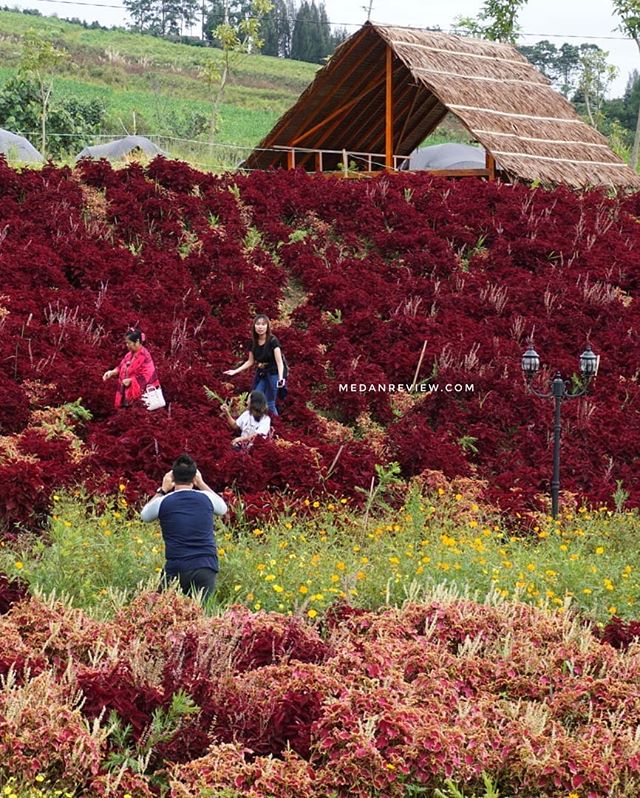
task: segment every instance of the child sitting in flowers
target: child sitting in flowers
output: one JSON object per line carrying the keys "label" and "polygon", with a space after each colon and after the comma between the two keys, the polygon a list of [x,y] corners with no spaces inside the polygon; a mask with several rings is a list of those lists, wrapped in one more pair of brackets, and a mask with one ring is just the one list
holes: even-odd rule
{"label": "child sitting in flowers", "polygon": [[271,420],[267,410],[267,403],[266,396],[261,391],[255,390],[249,394],[247,408],[238,418],[234,420],[226,404],[221,405],[222,412],[231,428],[241,434],[232,440],[232,448],[239,450],[249,449],[256,435],[266,437],[270,434],[271,426]]}

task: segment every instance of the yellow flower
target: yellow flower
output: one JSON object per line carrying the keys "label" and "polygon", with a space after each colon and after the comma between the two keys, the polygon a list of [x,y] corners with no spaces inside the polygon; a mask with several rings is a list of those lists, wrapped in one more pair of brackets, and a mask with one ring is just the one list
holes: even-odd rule
{"label": "yellow flower", "polygon": [[528,569],[531,573],[532,572],[536,570],[536,564],[534,563],[530,563],[528,564],[527,565],[527,571]]}
{"label": "yellow flower", "polygon": [[23,562],[21,561],[17,561],[15,564],[15,568],[19,570],[23,568],[24,566]]}
{"label": "yellow flower", "polygon": [[45,780],[45,776],[43,774],[39,774],[35,777],[35,781],[40,783],[44,781]]}
{"label": "yellow flower", "polygon": [[392,556],[390,557],[389,558],[389,562],[394,565],[400,564],[399,563],[400,561],[398,557],[396,556]]}
{"label": "yellow flower", "polygon": [[608,608],[608,612],[612,615],[616,615],[617,611],[617,610],[616,606],[613,605]]}
{"label": "yellow flower", "polygon": [[260,536],[264,534],[263,530],[259,528],[257,528],[253,530],[253,534],[256,536]]}
{"label": "yellow flower", "polygon": [[315,618],[317,615],[318,614],[316,610],[315,609],[311,609],[307,611],[307,613],[308,617],[313,618]]}
{"label": "yellow flower", "polygon": [[592,589],[588,588],[584,588],[582,591],[583,593],[588,595],[592,593]]}
{"label": "yellow flower", "polygon": [[314,501],[312,506],[317,509],[318,508],[320,507],[320,503],[318,501]]}
{"label": "yellow flower", "polygon": [[237,584],[233,586],[236,593],[237,592],[241,590],[242,586],[243,585]]}
{"label": "yellow flower", "polygon": [[308,587],[305,585],[301,585],[299,588],[299,592],[302,594],[304,594],[308,593]]}
{"label": "yellow flower", "polygon": [[442,496],[443,494],[444,496],[445,491],[444,489],[440,487],[437,491],[438,495]]}
{"label": "yellow flower", "polygon": [[345,504],[349,501],[348,500],[347,498],[341,498],[340,501],[340,503],[344,505]]}
{"label": "yellow flower", "polygon": [[122,483],[120,483],[118,487],[120,492],[124,492],[126,489],[126,485]]}
{"label": "yellow flower", "polygon": [[260,610],[261,608],[261,604],[259,601],[254,604],[254,607],[256,610]]}
{"label": "yellow flower", "polygon": [[274,584],[272,587],[275,592],[279,593],[283,592],[284,588],[281,586],[277,584]]}
{"label": "yellow flower", "polygon": [[568,550],[568,546],[565,544],[561,544],[559,547],[561,551],[566,551]]}
{"label": "yellow flower", "polygon": [[336,583],[339,582],[340,578],[337,574],[332,574],[331,577],[331,581],[332,583]]}
{"label": "yellow flower", "polygon": [[366,574],[362,571],[358,571],[356,574],[356,579],[358,580],[362,580],[366,578]]}
{"label": "yellow flower", "polygon": [[458,501],[462,500],[463,497],[462,494],[458,493],[456,494],[455,495],[455,500]]}
{"label": "yellow flower", "polygon": [[603,554],[605,550],[603,546],[599,546],[595,549],[595,553],[598,555],[602,555]]}

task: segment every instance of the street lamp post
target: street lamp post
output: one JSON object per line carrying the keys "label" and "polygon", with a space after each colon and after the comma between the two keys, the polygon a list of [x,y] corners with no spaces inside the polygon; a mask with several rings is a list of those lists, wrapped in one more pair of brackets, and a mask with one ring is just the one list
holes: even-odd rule
{"label": "street lamp post", "polygon": [[522,357],[522,370],[525,377],[528,391],[541,398],[553,398],[555,403],[554,422],[553,471],[551,484],[552,518],[557,519],[559,509],[560,475],[561,406],[563,401],[578,398],[586,394],[591,381],[597,374],[600,359],[592,350],[589,344],[579,359],[583,386],[577,391],[569,392],[569,383],[557,371],[551,381],[551,391],[546,393],[536,390],[533,386],[533,380],[540,368],[540,358],[531,343]]}

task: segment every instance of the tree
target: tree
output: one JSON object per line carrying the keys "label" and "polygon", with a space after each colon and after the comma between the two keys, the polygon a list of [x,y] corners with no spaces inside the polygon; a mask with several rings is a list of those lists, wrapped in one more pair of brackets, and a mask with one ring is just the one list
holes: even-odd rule
{"label": "tree", "polygon": [[519,28],[517,24],[517,17],[522,7],[527,4],[527,0],[485,0],[483,7],[476,18],[464,17],[458,17],[455,21],[456,28],[469,35],[491,40],[515,44]]}
{"label": "tree", "polygon": [[241,56],[260,49],[263,43],[260,34],[261,18],[272,9],[271,0],[252,0],[251,9],[251,15],[239,20],[237,24],[232,24],[228,6],[224,8],[224,21],[216,27],[213,32],[214,38],[219,42],[223,52],[221,69],[211,57],[202,68],[201,73],[209,86],[212,93],[212,104],[210,130],[212,144],[218,129],[220,109],[233,63]]}
{"label": "tree", "polygon": [[24,37],[21,57],[18,72],[32,78],[36,84],[40,106],[40,133],[41,137],[40,148],[42,154],[46,159],[47,147],[46,133],[50,102],[53,89],[53,76],[55,72],[69,57],[67,51],[56,47],[53,41],[32,30],[28,30]]}
{"label": "tree", "polygon": [[[615,13],[617,13],[621,20],[619,30],[634,40],[640,52],[640,0],[612,0]],[[636,121],[636,127],[631,159],[631,167],[637,170],[640,151],[640,105]]]}
{"label": "tree", "polygon": [[599,130],[602,122],[601,109],[610,85],[617,75],[617,68],[607,62],[609,53],[594,45],[582,45],[580,57],[581,73],[578,86],[578,90],[584,103],[587,116],[591,125]]}
{"label": "tree", "polygon": [[288,10],[284,0],[274,0],[273,9],[263,17],[261,28],[261,35],[263,39],[262,53],[266,55],[289,58],[291,50],[291,30]]}
{"label": "tree", "polygon": [[132,20],[132,28],[139,32],[144,32],[160,36],[178,36],[195,23],[199,8],[198,0],[123,0],[123,4]]}
{"label": "tree", "polygon": [[[101,129],[105,112],[104,105],[98,100],[85,101],[75,98],[70,98],[58,103],[51,102],[47,119],[47,133],[52,142],[48,144],[49,154],[58,157],[68,152],[76,152],[90,142],[91,137]],[[41,124],[41,99],[39,86],[32,78],[16,75],[5,83],[0,92],[0,126],[23,135],[28,135]]]}
{"label": "tree", "polygon": [[304,0],[296,15],[292,36],[291,53],[291,58],[314,63],[322,63],[333,50],[331,39],[331,31],[324,3],[317,7],[314,0],[310,3]]}
{"label": "tree", "polygon": [[312,14],[311,7],[308,2],[304,0],[297,11],[293,28],[291,47],[291,58],[295,60],[308,61],[313,61],[311,55],[313,50],[312,33]]}

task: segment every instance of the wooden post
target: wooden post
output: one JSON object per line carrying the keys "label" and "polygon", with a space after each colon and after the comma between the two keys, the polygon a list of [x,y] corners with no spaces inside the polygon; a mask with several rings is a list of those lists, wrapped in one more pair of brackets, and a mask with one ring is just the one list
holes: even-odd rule
{"label": "wooden post", "polygon": [[493,182],[496,176],[495,159],[489,151],[486,151],[485,166],[488,172],[488,181]]}
{"label": "wooden post", "polygon": [[385,121],[385,166],[387,171],[392,171],[393,165],[393,95],[392,66],[393,52],[391,47],[387,44],[386,53],[386,98]]}
{"label": "wooden post", "polygon": [[315,154],[315,172],[323,172],[323,162],[322,151],[318,150]]}
{"label": "wooden post", "polygon": [[287,167],[290,171],[291,170],[295,169],[295,150],[291,149],[290,149],[287,154]]}

